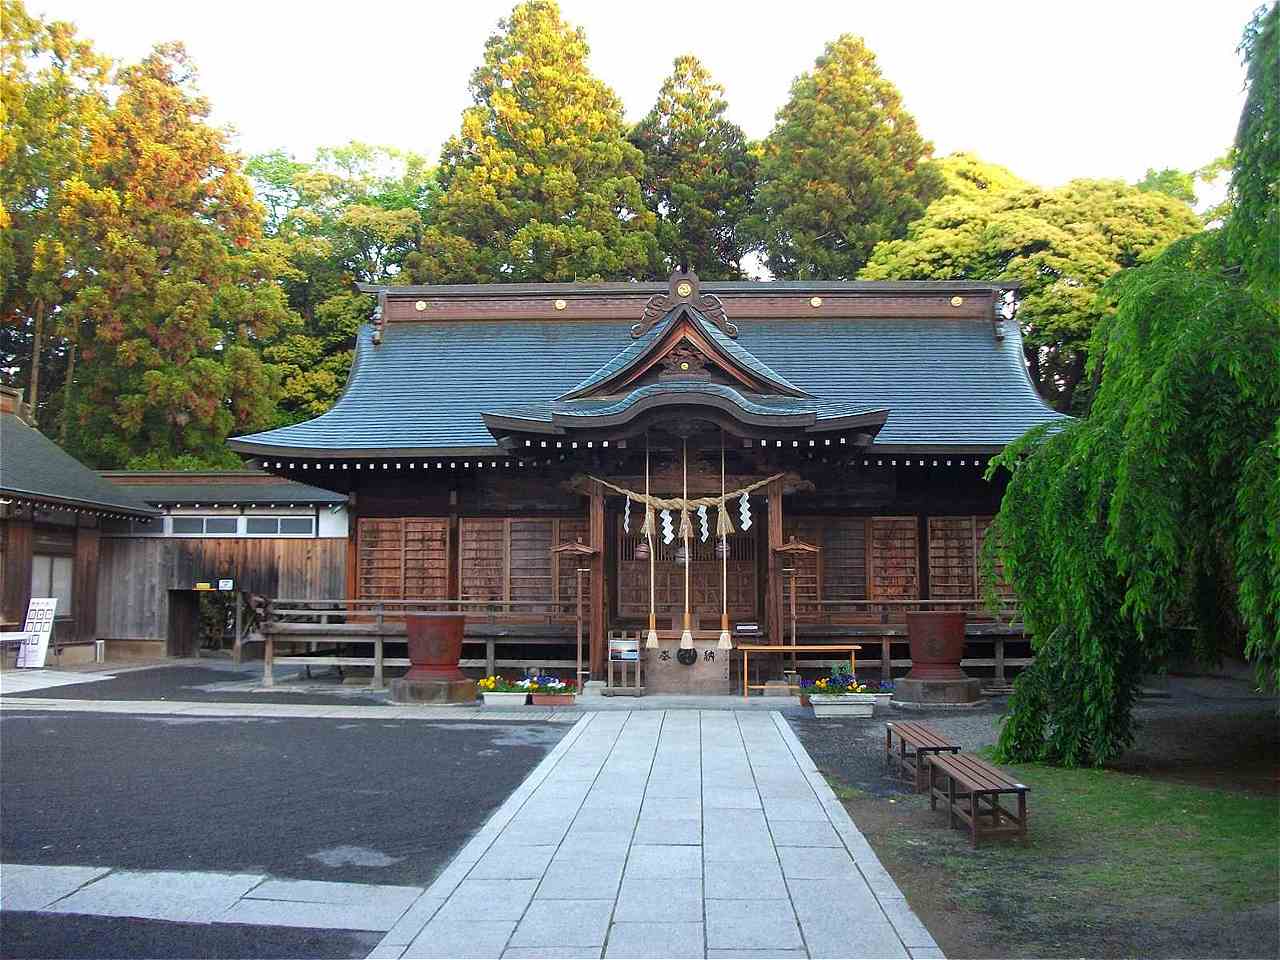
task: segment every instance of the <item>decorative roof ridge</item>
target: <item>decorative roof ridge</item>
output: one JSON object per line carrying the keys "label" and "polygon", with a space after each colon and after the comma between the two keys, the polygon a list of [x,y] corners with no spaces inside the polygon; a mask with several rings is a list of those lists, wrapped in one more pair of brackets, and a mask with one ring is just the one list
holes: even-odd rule
{"label": "decorative roof ridge", "polygon": [[[365,293],[398,296],[430,295],[444,297],[472,297],[480,295],[496,298],[523,298],[532,295],[591,296],[610,294],[648,298],[669,288],[669,283],[646,281],[628,282],[548,282],[449,284],[408,284],[404,285],[357,283],[356,288]],[[1016,281],[933,280],[915,281],[867,281],[749,280],[745,281],[713,281],[699,283],[702,292],[719,295],[729,294],[806,293],[879,293],[935,295],[953,291],[960,293],[997,293],[1021,287]]]}

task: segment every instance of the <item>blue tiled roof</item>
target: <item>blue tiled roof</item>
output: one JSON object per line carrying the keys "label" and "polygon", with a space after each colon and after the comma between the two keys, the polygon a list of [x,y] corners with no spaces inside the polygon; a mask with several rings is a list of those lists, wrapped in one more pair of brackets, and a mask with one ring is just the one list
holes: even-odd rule
{"label": "blue tiled roof", "polygon": [[[394,322],[375,348],[370,326],[360,330],[356,361],[347,388],[332,409],[311,421],[231,440],[232,447],[248,455],[338,456],[497,449],[481,415],[485,412],[536,405],[566,394],[623,352],[643,348],[643,339],[632,342],[626,320]],[[1005,338],[995,339],[990,323],[960,319],[806,319],[735,320],[740,334],[735,342],[777,375],[817,399],[867,410],[889,409],[889,416],[873,445],[926,447],[1001,446],[1038,424],[1065,419],[1042,403],[1026,374],[1017,324],[1006,324]]]}
{"label": "blue tiled roof", "polygon": [[698,380],[668,380],[642,385],[621,396],[553,401],[485,412],[498,416],[548,422],[577,418],[586,420],[622,414],[647,400],[669,397],[679,398],[698,395],[724,400],[745,413],[764,417],[794,417],[824,420],[869,414],[882,409],[864,404],[780,395],[764,395],[745,392],[731,385]]}

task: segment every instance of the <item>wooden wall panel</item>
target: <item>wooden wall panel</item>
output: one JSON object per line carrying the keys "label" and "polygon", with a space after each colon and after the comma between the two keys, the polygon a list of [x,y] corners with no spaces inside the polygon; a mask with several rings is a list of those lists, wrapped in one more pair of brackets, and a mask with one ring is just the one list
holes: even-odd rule
{"label": "wooden wall panel", "polygon": [[[866,550],[868,518],[855,516],[813,516],[789,515],[784,518],[784,541],[794,536],[803,541],[818,546],[822,552],[815,556],[799,556],[800,573],[797,579],[797,613],[802,616],[818,612],[816,601],[840,601],[865,600],[867,596]],[[840,607],[830,607],[827,612],[840,612]],[[790,586],[784,581],[784,590]]]}
{"label": "wooden wall panel", "polygon": [[31,584],[33,547],[33,526],[30,520],[25,518],[12,518],[2,522],[6,525],[4,558],[5,568],[3,580],[3,595],[0,599],[0,618],[21,628],[26,616]]}
{"label": "wooden wall panel", "polygon": [[458,574],[463,599],[519,602],[516,613],[552,612],[553,606],[564,612],[571,611],[576,595],[576,567],[571,561],[553,556],[551,550],[557,545],[587,540],[589,533],[587,518],[501,517],[463,517],[459,524],[459,555]]}
{"label": "wooden wall panel", "polygon": [[[554,563],[555,575],[558,585],[557,597],[561,610],[566,613],[573,613],[577,587],[576,562],[559,557]],[[560,518],[555,521],[557,545],[579,542],[587,544],[590,536],[588,517],[579,518]]]}
{"label": "wooden wall panel", "polygon": [[459,575],[461,600],[497,601],[509,599],[508,561],[507,557],[509,521],[505,518],[462,518],[460,522]]}
{"label": "wooden wall panel", "polygon": [[76,530],[73,574],[72,601],[76,638],[82,641],[91,641],[97,638],[98,588],[98,567],[100,560],[100,532],[98,528],[81,527]]}
{"label": "wooden wall panel", "polygon": [[931,600],[974,599],[976,595],[976,540],[975,517],[932,517],[928,519],[928,547],[929,595]]}
{"label": "wooden wall panel", "polygon": [[360,599],[447,599],[449,556],[449,522],[447,518],[377,518],[361,517],[358,522],[357,571],[357,587]]}
{"label": "wooden wall panel", "polygon": [[[990,516],[978,516],[973,518],[975,526],[975,555],[980,559],[984,544],[994,518]],[[996,571],[997,577],[996,592],[1002,597],[1013,601],[1015,596],[1013,588],[1006,578],[1003,565],[997,556],[996,565]],[[981,590],[981,574],[978,581]]]}
{"label": "wooden wall panel", "polygon": [[196,582],[212,582],[229,576],[244,592],[300,599],[338,599],[346,593],[346,540],[337,538],[259,539],[105,538],[100,540],[97,570],[97,638],[164,640],[169,627],[169,590],[191,590]]}
{"label": "wooden wall panel", "polygon": [[918,522],[916,517],[873,517],[871,521],[871,530],[868,571],[869,600],[908,600],[920,598],[920,574],[919,565]]}

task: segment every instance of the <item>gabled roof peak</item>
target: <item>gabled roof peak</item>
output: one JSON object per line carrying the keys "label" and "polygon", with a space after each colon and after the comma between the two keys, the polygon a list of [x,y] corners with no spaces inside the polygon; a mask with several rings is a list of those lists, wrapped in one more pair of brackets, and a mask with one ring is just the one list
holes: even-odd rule
{"label": "gabled roof peak", "polygon": [[[589,377],[557,399],[568,400],[612,394],[634,385],[658,365],[674,366],[672,372],[687,373],[694,367],[709,363],[719,370],[724,378],[752,392],[800,397],[807,396],[806,392],[777,373],[737,342],[724,328],[710,319],[689,301],[698,295],[695,289],[678,293],[681,299],[662,317],[637,334],[633,329],[635,339]],[[693,351],[702,362],[674,357],[678,351]]]}
{"label": "gabled roof peak", "polygon": [[739,328],[729,320],[722,301],[715,295],[701,292],[699,279],[695,271],[682,269],[673,273],[669,280],[669,290],[665,293],[654,294],[646,303],[641,321],[631,328],[632,338],[638,338],[681,308],[696,308],[702,318],[714,324],[727,336],[736,339]]}

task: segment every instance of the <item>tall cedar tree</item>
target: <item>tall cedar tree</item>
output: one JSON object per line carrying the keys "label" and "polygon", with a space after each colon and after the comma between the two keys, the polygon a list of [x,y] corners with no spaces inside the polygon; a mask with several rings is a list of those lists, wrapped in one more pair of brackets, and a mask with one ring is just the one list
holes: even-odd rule
{"label": "tall cedar tree", "polygon": [[1090,336],[1114,312],[1114,302],[1100,294],[1106,281],[1123,269],[1150,262],[1172,242],[1200,230],[1201,222],[1184,201],[1116,181],[1077,180],[1056,189],[1041,189],[1020,180],[1003,168],[987,165],[969,155],[957,154],[937,162],[951,192],[930,204],[923,217],[911,225],[905,238],[879,244],[859,276],[864,279],[969,279],[1020,283],[1019,323],[1023,326],[1025,357],[1040,394],[1061,412],[1076,412],[1087,406],[1088,390],[1079,390],[1085,376]]}
{"label": "tall cedar tree", "polygon": [[436,197],[434,172],[423,157],[391,148],[355,143],[319,150],[313,162],[300,162],[279,151],[253,157],[245,166],[259,198],[268,208],[267,234],[291,268],[281,279],[291,307],[302,316],[303,327],[264,347],[263,356],[281,371],[283,382],[277,422],[284,424],[316,416],[330,408],[347,379],[359,325],[366,321],[374,306],[373,298],[355,291],[354,282],[395,282],[407,255],[417,248],[425,217]]}
{"label": "tall cedar tree", "polygon": [[941,177],[930,162],[932,146],[918,134],[914,118],[904,109],[898,89],[881,74],[874,55],[860,38],[846,34],[828,45],[811,73],[802,74],[792,85],[789,102],[778,112],[776,126],[763,144],[754,230],[764,250],[765,264],[775,277],[783,279],[854,279],[878,242],[899,238],[943,190]]}
{"label": "tall cedar tree", "polygon": [[[1177,242],[1154,261],[1123,272],[1107,285],[1118,306],[1114,320],[1094,330],[1090,363],[1102,380],[1089,416],[1058,431],[1035,431],[1008,448],[991,466],[1012,473],[996,524],[995,544],[1034,640],[1036,660],[1017,680],[998,748],[1004,759],[1102,765],[1131,742],[1131,712],[1143,675],[1191,656],[1211,661],[1226,650],[1254,663],[1260,686],[1273,691],[1280,685],[1280,298],[1276,265],[1275,208],[1280,180],[1277,9],[1274,5],[1250,22],[1243,45],[1250,85],[1233,155],[1231,206],[1225,225]],[[990,579],[995,560],[988,550],[984,559]]]}
{"label": "tall cedar tree", "polygon": [[740,127],[726,119],[725,92],[695,56],[686,55],[675,58],[672,74],[663,82],[653,109],[632,131],[631,140],[644,154],[643,192],[649,208],[657,215],[657,234],[663,276],[682,264],[692,266],[703,279],[725,280],[742,278],[741,262],[749,246],[743,227],[753,204],[757,162]]}
{"label": "tall cedar tree", "polygon": [[67,345],[59,307],[73,292],[77,281],[69,265],[73,258],[59,221],[66,198],[65,184],[83,173],[93,123],[106,107],[104,89],[111,65],[64,22],[49,22],[30,15],[18,0],[0,0],[0,110],[5,118],[0,143],[0,361],[0,367],[14,369],[41,421],[48,427],[52,418],[47,398],[54,393],[66,363]]}
{"label": "tall cedar tree", "polygon": [[69,450],[97,467],[236,464],[223,442],[231,432],[252,430],[272,421],[278,386],[274,371],[260,359],[259,342],[295,321],[274,278],[285,266],[260,244],[262,213],[224,132],[207,124],[208,103],[194,91],[195,72],[180,45],[164,45],[138,64],[119,69],[113,81],[120,92],[110,110],[95,119],[84,176],[69,181],[60,220],[62,232],[80,253],[74,268],[83,282],[65,308],[67,324],[77,330],[82,354]]}
{"label": "tall cedar tree", "polygon": [[405,262],[410,275],[419,282],[562,281],[643,277],[654,271],[657,253],[653,214],[646,208],[640,187],[644,158],[628,140],[621,101],[587,68],[588,47],[583,30],[565,24],[553,0],[534,0],[518,5],[486,43],[483,64],[472,74],[470,89],[474,105],[464,112],[461,132],[445,144],[439,172],[441,195],[418,251]]}

